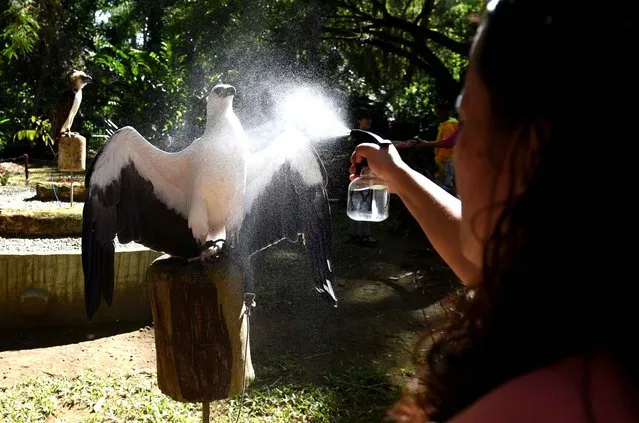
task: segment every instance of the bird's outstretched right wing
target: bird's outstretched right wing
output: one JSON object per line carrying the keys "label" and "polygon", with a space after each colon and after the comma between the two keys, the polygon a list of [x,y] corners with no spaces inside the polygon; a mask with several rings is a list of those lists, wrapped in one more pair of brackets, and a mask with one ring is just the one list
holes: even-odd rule
{"label": "bird's outstretched right wing", "polygon": [[[292,129],[286,129],[267,136],[275,136],[268,146],[249,155],[245,196],[245,213],[238,241],[245,253],[252,254],[286,239],[295,242],[301,237],[308,255],[317,291],[332,304],[336,306],[337,302],[333,289],[334,278],[332,268],[332,241],[330,211],[326,186],[327,180],[323,164],[306,136],[299,131]],[[251,144],[261,142],[249,133]]]}
{"label": "bird's outstretched right wing", "polygon": [[114,290],[114,240],[116,233],[121,244],[135,241],[152,249],[178,256],[193,256],[198,254],[198,246],[188,226],[186,215],[186,198],[183,185],[188,171],[189,157],[188,150],[177,153],[166,153],[153,146],[131,127],[124,127],[115,132],[99,152],[87,169],[85,185],[87,191],[83,213],[82,242],[82,255],[85,289],[85,299],[87,315],[90,320],[99,307],[103,298],[111,306]]}

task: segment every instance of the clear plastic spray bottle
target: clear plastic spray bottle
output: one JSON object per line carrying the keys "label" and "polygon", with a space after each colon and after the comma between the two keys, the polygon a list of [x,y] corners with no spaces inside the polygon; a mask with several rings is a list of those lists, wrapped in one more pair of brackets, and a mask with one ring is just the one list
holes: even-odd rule
{"label": "clear plastic spray bottle", "polygon": [[[352,219],[358,221],[363,221],[380,222],[389,217],[389,211],[390,193],[387,186],[384,181],[375,174],[368,166],[366,158],[360,163],[356,164],[356,178],[349,184],[347,200],[347,215]],[[387,148],[392,143],[370,132],[361,130],[352,130],[351,134],[359,143],[366,142],[370,142],[379,144],[381,148]]]}

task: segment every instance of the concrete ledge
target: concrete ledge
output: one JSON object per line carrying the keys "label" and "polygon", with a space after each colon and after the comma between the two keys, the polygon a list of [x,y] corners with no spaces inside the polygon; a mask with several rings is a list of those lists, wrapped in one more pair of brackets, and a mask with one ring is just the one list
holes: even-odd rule
{"label": "concrete ledge", "polygon": [[112,309],[103,303],[92,322],[87,322],[84,301],[84,284],[81,257],[81,253],[71,252],[52,254],[0,254],[0,328],[71,326],[84,326],[118,322],[138,323],[151,322],[152,318],[147,290],[146,273],[149,266],[161,253],[146,249],[116,251],[115,262],[115,291]]}
{"label": "concrete ledge", "polygon": [[81,234],[82,222],[82,204],[79,203],[72,208],[68,207],[53,207],[46,209],[0,209],[0,234],[7,235],[16,235],[55,236],[78,236]]}
{"label": "concrete ledge", "polygon": [[[50,183],[52,182],[42,183],[39,182],[35,184],[36,194],[35,199],[42,201],[53,201],[58,199],[61,201],[70,201],[71,186],[71,182],[58,182]],[[74,202],[84,202],[86,198],[84,184],[81,182],[75,182],[73,188],[74,198]]]}

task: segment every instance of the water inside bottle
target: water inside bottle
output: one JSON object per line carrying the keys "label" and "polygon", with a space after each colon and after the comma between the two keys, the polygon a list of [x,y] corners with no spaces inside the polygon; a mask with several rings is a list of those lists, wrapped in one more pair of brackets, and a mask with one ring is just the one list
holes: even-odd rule
{"label": "water inside bottle", "polygon": [[347,215],[352,219],[358,221],[365,221],[380,222],[386,219],[389,214],[389,205],[390,195],[387,186],[380,184],[357,187],[350,187],[347,203]]}

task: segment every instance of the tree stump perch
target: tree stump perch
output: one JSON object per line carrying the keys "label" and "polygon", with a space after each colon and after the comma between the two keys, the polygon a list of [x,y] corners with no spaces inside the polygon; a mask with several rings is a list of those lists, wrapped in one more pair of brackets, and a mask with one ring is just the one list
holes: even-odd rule
{"label": "tree stump perch", "polygon": [[165,255],[155,260],[148,269],[147,278],[154,324],[157,365],[157,376],[159,389],[174,400],[182,402],[210,402],[237,395],[255,379],[247,336],[247,320],[243,294],[243,275],[240,268],[224,255],[209,263],[191,262]]}

